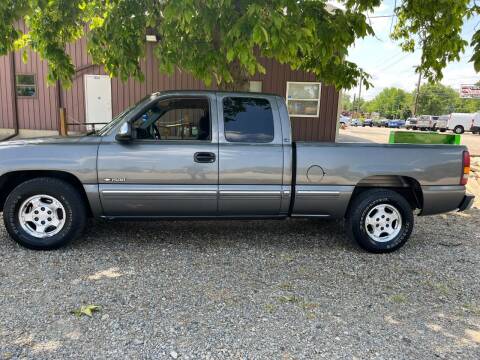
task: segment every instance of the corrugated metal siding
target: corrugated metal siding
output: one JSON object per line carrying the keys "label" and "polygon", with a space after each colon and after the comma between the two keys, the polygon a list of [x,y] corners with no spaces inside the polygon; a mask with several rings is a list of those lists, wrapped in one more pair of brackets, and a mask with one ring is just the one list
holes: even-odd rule
{"label": "corrugated metal siding", "polygon": [[[24,63],[19,52],[15,54],[15,65],[17,74],[36,74],[37,97],[18,97],[17,101],[18,105],[19,128],[23,129],[46,130],[56,130],[58,127],[57,96],[56,85],[47,85],[47,63],[41,60],[39,56],[35,53],[28,51],[28,62]],[[25,31],[24,25],[21,30]]]}
{"label": "corrugated metal siding", "polygon": [[[322,85],[320,102],[319,117],[297,118],[291,117],[293,138],[297,141],[335,141],[337,117],[338,101],[339,95],[333,86],[326,86]],[[286,98],[286,91],[287,81],[310,82],[317,82],[313,74],[300,71],[291,70],[290,66],[279,63],[270,59],[262,59],[262,65],[268,70],[265,75],[258,74],[251,79],[262,81],[262,90],[265,92],[274,93]]]}
{"label": "corrugated metal siding", "polygon": [[13,104],[12,73],[10,56],[2,56],[0,59],[0,129],[14,129],[13,110]]}
{"label": "corrugated metal siding", "polygon": [[[130,79],[125,83],[118,79],[112,79],[112,108],[114,116],[146,95],[156,91],[180,89],[204,89],[205,85],[187,73],[177,70],[170,76],[159,73],[157,61],[153,53],[153,44],[147,44],[146,53],[146,58],[141,65],[145,75],[145,82]],[[16,54],[17,74],[37,74],[37,98],[18,98],[18,112],[20,128],[53,130],[58,128],[57,93],[56,86],[46,86],[47,66],[36,54],[29,54],[29,61],[25,65],[21,59],[20,54]],[[91,60],[87,53],[87,39],[83,38],[75,43],[67,46],[67,51],[71,56],[77,71],[72,87],[61,91],[61,104],[66,109],[67,123],[80,123],[85,122],[84,74],[104,74],[100,66],[91,66]],[[334,141],[336,130],[338,99],[338,93],[332,86],[322,86],[319,118],[292,118],[292,132],[295,140],[314,141]],[[268,72],[264,75],[258,74],[254,76],[252,80],[262,81],[263,92],[275,93],[285,98],[287,81],[315,81],[314,75],[304,72],[291,70],[289,66],[280,64],[270,59],[261,59],[262,63]],[[10,83],[5,81],[11,72],[7,56],[0,59],[1,101],[2,107],[0,115],[5,123],[12,124],[11,107],[11,99],[7,93]],[[81,126],[69,126],[72,131],[80,130]]]}

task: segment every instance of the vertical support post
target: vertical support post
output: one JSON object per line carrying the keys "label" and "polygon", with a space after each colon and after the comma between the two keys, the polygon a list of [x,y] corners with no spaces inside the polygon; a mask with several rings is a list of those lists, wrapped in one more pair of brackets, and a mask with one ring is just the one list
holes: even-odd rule
{"label": "vertical support post", "polygon": [[68,125],[66,121],[66,117],[65,108],[61,107],[59,109],[59,131],[61,136],[68,136]]}
{"label": "vertical support post", "polygon": [[419,72],[419,76],[417,85],[415,101],[414,107],[413,116],[416,116],[418,104],[419,94],[420,87],[421,81],[421,72]]}

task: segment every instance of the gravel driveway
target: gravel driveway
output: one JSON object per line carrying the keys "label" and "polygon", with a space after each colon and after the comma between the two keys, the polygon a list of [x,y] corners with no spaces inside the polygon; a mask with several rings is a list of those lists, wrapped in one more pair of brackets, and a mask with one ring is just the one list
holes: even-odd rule
{"label": "gravel driveway", "polygon": [[[389,255],[374,255],[363,252],[346,239],[340,222],[314,220],[266,221],[148,222],[92,222],[85,236],[65,249],[52,252],[34,252],[19,247],[8,239],[4,227],[0,226],[0,358],[74,358],[235,359],[367,359],[432,359],[480,359],[480,209],[465,213],[419,218],[412,238],[402,250]],[[77,317],[69,312],[88,303],[102,306],[92,317]]]}

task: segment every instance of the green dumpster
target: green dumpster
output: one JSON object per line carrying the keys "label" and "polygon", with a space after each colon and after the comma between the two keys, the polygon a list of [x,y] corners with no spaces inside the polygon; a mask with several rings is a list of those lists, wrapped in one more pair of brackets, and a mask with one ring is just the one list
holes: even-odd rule
{"label": "green dumpster", "polygon": [[457,134],[441,134],[433,132],[420,132],[398,131],[390,131],[389,142],[391,144],[442,144],[459,145],[461,140],[461,136]]}

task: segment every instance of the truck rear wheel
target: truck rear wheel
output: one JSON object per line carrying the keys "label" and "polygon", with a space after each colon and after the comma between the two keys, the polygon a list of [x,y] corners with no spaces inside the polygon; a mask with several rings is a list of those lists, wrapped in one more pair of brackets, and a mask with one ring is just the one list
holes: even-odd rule
{"label": "truck rear wheel", "polygon": [[370,252],[377,253],[385,253],[395,251],[404,245],[409,238],[413,229],[414,221],[413,212],[407,200],[399,194],[394,191],[386,189],[372,189],[364,192],[357,196],[352,203],[346,221],[347,232],[362,248]]}
{"label": "truck rear wheel", "polygon": [[50,250],[58,248],[75,238],[81,233],[85,225],[86,217],[86,210],[84,202],[77,190],[67,182],[57,179],[44,177],[26,181],[17,186],[8,196],[5,203],[3,216],[6,228],[9,234],[16,242],[25,247],[38,250]]}

